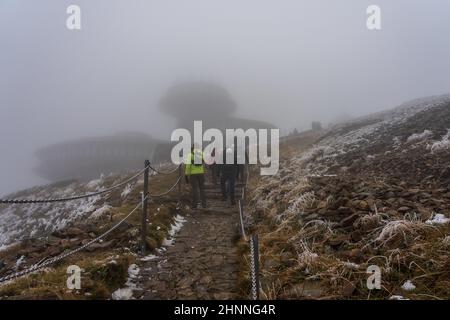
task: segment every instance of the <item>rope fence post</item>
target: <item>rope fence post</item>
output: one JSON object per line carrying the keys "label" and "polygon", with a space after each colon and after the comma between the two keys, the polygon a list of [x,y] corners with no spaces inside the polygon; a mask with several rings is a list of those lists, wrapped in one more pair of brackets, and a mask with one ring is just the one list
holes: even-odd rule
{"label": "rope fence post", "polygon": [[252,299],[255,300],[259,300],[260,289],[259,272],[259,253],[258,236],[257,234],[253,234],[251,240],[250,239],[251,259],[251,265],[252,289]]}
{"label": "rope fence post", "polygon": [[[178,200],[181,204],[181,200],[182,184],[182,179],[181,179],[178,185]],[[182,175],[182,167],[180,164],[178,168],[178,174],[180,178]]]}
{"label": "rope fence post", "polygon": [[244,209],[243,205],[243,201],[242,199],[238,201],[239,209],[240,222],[241,228],[241,233],[245,241],[247,241],[247,237],[245,231],[243,215],[243,209]]}
{"label": "rope fence post", "polygon": [[145,160],[144,182],[142,197],[142,210],[141,231],[141,249],[142,255],[145,255],[146,251],[146,247],[147,225],[147,215],[148,201],[149,173],[149,167],[150,163],[149,160]]}

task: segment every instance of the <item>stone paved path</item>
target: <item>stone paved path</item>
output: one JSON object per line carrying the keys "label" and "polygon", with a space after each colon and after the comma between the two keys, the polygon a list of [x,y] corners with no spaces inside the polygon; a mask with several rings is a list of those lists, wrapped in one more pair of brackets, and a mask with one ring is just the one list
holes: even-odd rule
{"label": "stone paved path", "polygon": [[[142,299],[227,299],[236,298],[236,287],[238,266],[236,253],[235,242],[239,235],[239,221],[238,206],[233,207],[221,201],[219,188],[207,185],[208,208],[204,209],[190,210],[185,214],[186,221],[180,232],[176,235],[175,242],[172,246],[167,247],[167,251],[161,254],[155,259],[145,262],[141,262],[141,277],[139,285],[142,291],[134,293],[136,297]],[[241,189],[238,185],[236,189],[236,199],[240,195]]]}

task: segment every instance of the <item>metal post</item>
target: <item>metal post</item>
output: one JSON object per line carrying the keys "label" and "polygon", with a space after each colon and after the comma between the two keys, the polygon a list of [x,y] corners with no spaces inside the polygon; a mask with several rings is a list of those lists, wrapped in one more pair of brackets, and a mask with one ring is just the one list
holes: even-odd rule
{"label": "metal post", "polygon": [[243,212],[243,202],[242,200],[238,200],[239,208],[240,223],[241,227],[241,233],[245,241],[247,241],[247,239],[245,231],[244,223]]}
{"label": "metal post", "polygon": [[181,204],[181,200],[182,184],[182,178],[181,180],[182,174],[182,165],[179,165],[178,171],[178,175],[180,180],[178,184],[178,200]]}
{"label": "metal post", "polygon": [[260,287],[259,274],[259,254],[258,235],[253,233],[252,237],[253,247],[254,248],[253,253],[254,255],[253,259],[254,263],[255,289],[255,296],[256,300],[259,300]]}
{"label": "metal post", "polygon": [[141,249],[142,255],[145,255],[146,251],[146,247],[147,225],[147,217],[148,199],[149,169],[149,164],[150,164],[149,160],[145,160],[144,182],[142,197],[142,210],[141,231]]}

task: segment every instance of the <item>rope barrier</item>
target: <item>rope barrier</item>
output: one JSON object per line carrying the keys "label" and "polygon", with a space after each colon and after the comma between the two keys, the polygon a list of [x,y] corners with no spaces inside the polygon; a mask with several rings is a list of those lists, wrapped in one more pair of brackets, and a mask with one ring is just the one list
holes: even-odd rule
{"label": "rope barrier", "polygon": [[[182,176],[180,172],[177,180],[173,186],[172,186],[166,191],[160,194],[151,194],[143,195],[141,201],[135,208],[116,224],[102,234],[83,245],[66,253],[64,253],[52,258],[44,258],[37,263],[21,271],[10,274],[0,278],[0,284],[26,275],[43,269],[48,266],[64,259],[79,252],[105,237],[127,220],[135,211],[141,207],[145,209],[144,205],[149,197],[160,197],[169,193],[180,183]],[[141,170],[136,174],[130,178],[118,184],[101,191],[72,197],[52,199],[0,199],[0,204],[14,204],[18,203],[22,204],[27,203],[46,203],[68,201],[95,196],[101,194],[109,192],[118,188],[134,180],[145,172],[145,176],[148,178],[148,168],[159,174],[171,174],[180,168],[181,164],[170,172],[161,172],[152,167],[150,163],[147,160],[145,168]]]}
{"label": "rope barrier", "polygon": [[149,194],[149,196],[154,198],[159,197],[161,197],[168,194],[169,193],[178,185],[181,180],[182,176],[180,174],[177,180],[173,186],[165,192],[158,194]]}
{"label": "rope barrier", "polygon": [[259,255],[258,242],[258,238],[256,234],[254,234],[251,239],[250,242],[251,266],[250,270],[251,274],[251,285],[252,285],[251,289],[252,299],[255,300],[259,300]]}
{"label": "rope barrier", "polygon": [[103,190],[87,194],[69,197],[64,198],[48,199],[0,199],[0,204],[20,204],[41,203],[45,203],[62,202],[76,200],[84,198],[87,198],[110,192],[116,189],[125,185],[134,180],[142,174],[149,167],[146,167],[130,178],[118,184]]}
{"label": "rope barrier", "polygon": [[[42,269],[48,266],[64,259],[88,247],[106,236],[110,233],[117,228],[129,218],[137,209],[141,207],[142,202],[140,202],[135,208],[122,219],[112,227],[102,234],[94,239],[83,245],[75,249],[44,261],[40,263],[35,264],[28,268],[19,272],[14,273],[1,278],[0,279],[0,284],[13,279],[21,277],[28,274]],[[148,197],[146,197],[142,201],[143,201]]]}
{"label": "rope barrier", "polygon": [[177,171],[182,165],[183,164],[179,164],[177,167],[172,170],[168,172],[163,172],[156,169],[150,165],[149,166],[150,169],[159,174],[165,175],[169,175]]}
{"label": "rope barrier", "polygon": [[248,241],[247,238],[245,231],[244,225],[243,212],[243,204],[242,200],[239,200],[239,213],[240,217],[241,231],[243,237],[245,241]]}
{"label": "rope barrier", "polygon": [[241,230],[242,236],[245,242],[249,243],[250,251],[250,266],[251,288],[251,298],[254,300],[259,300],[260,285],[259,276],[259,254],[258,235],[254,233],[248,241],[245,229],[244,218],[244,205],[246,193],[246,189],[248,185],[250,171],[247,163],[245,170],[246,175],[242,192],[241,198],[239,201],[239,211]]}

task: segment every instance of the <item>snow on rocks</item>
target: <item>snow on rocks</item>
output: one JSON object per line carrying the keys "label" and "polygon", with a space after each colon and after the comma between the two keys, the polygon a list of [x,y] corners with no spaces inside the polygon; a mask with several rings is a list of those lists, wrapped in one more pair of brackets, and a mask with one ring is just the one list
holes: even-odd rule
{"label": "snow on rocks", "polygon": [[400,295],[391,295],[393,296],[389,297],[389,300],[410,300]]}
{"label": "snow on rocks", "polygon": [[406,291],[412,291],[416,289],[416,286],[409,280],[407,280],[402,286],[401,288]]}
{"label": "snow on rocks", "polygon": [[430,219],[425,222],[426,224],[435,225],[442,225],[447,224],[450,222],[450,218],[446,218],[445,215],[441,214],[435,214],[432,219]]}
{"label": "snow on rocks", "polygon": [[148,255],[140,259],[143,262],[145,262],[153,260],[158,258],[158,256],[151,254],[149,255]]}
{"label": "snow on rocks", "polygon": [[133,295],[133,290],[130,288],[122,288],[118,289],[112,293],[112,299],[115,300],[128,300],[132,299]]}
{"label": "snow on rocks", "polygon": [[406,142],[409,143],[413,143],[417,142],[422,141],[429,137],[433,134],[432,131],[428,130],[425,130],[421,133],[413,134],[407,138]]}
{"label": "snow on rocks", "polygon": [[131,193],[132,189],[133,189],[131,184],[127,184],[123,191],[122,190],[121,197],[124,198],[126,197]]}
{"label": "snow on rocks", "polygon": [[175,223],[171,225],[171,228],[168,233],[169,238],[164,239],[163,242],[163,246],[169,246],[173,245],[175,235],[179,232],[186,221],[186,219],[180,215],[176,215],[178,216],[175,216],[174,221]]}
{"label": "snow on rocks", "polygon": [[101,207],[95,210],[89,217],[89,219],[97,219],[101,218],[106,214],[110,212],[112,208],[110,205],[106,204]]}
{"label": "snow on rocks", "polygon": [[437,141],[433,143],[428,147],[431,151],[433,153],[444,150],[450,149],[450,129],[448,129],[448,131],[446,135],[444,135],[440,141]]}
{"label": "snow on rocks", "polygon": [[136,282],[139,276],[140,270],[140,268],[135,264],[131,264],[128,269],[128,278],[124,288],[117,289],[117,290],[112,293],[112,299],[115,300],[128,300],[133,298],[133,291],[137,289]]}
{"label": "snow on rocks", "polygon": [[16,270],[18,268],[25,262],[26,258],[23,254],[16,262],[15,266]]}

